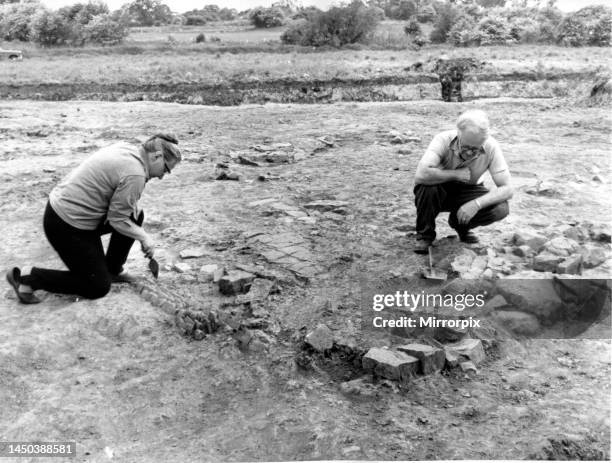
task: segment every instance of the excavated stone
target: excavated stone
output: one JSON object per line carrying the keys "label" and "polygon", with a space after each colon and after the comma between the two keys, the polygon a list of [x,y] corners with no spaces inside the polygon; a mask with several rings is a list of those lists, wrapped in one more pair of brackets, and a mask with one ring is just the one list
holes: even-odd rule
{"label": "excavated stone", "polygon": [[569,256],[577,250],[579,246],[575,241],[564,237],[557,237],[552,239],[545,244],[545,251],[548,253],[559,256],[565,257]]}
{"label": "excavated stone", "polygon": [[534,257],[533,264],[533,269],[537,271],[546,272],[556,272],[558,264],[564,260],[563,256],[556,255],[545,251],[541,253]]}
{"label": "excavated stone", "polygon": [[485,358],[485,352],[481,340],[477,339],[472,339],[466,338],[454,344],[449,344],[444,347],[444,349],[459,357],[465,357],[470,360],[476,365],[482,362]]}
{"label": "excavated stone", "polygon": [[334,341],[334,336],[332,331],[324,324],[319,324],[315,329],[307,334],[305,338],[305,342],[315,350],[319,352],[323,352],[332,348]]}
{"label": "excavated stone", "polygon": [[519,311],[497,311],[493,317],[498,323],[516,334],[528,336],[532,336],[538,333],[540,329],[540,325],[537,318],[531,314]]}
{"label": "excavated stone", "polygon": [[580,275],[582,272],[582,255],[579,254],[571,256],[558,264],[556,271],[561,274],[565,274]]}
{"label": "excavated stone", "polygon": [[371,348],[364,356],[362,360],[362,366],[365,371],[371,371],[378,376],[389,379],[399,381],[404,381],[417,374],[419,370],[420,363],[418,359],[407,354],[380,348]]}
{"label": "excavated stone", "polygon": [[185,263],[175,263],[173,266],[173,270],[174,270],[179,273],[186,273],[191,271],[191,267],[189,264]]}
{"label": "excavated stone", "polygon": [[533,254],[533,250],[530,246],[526,245],[522,245],[514,248],[512,253],[517,256],[520,257],[528,257]]}
{"label": "excavated stone", "polygon": [[200,281],[206,282],[210,282],[214,280],[215,274],[217,272],[221,269],[217,264],[206,264],[201,267],[199,271],[199,277]]}
{"label": "excavated stone", "polygon": [[547,323],[559,320],[565,316],[565,306],[563,302],[556,293],[555,288],[551,279],[502,279],[497,281],[497,291],[513,306],[525,312],[530,313],[537,317],[539,321]]}
{"label": "excavated stone", "polygon": [[477,369],[475,365],[472,361],[466,361],[460,363],[460,367],[463,372],[468,373],[470,372],[477,373]]}
{"label": "excavated stone", "polygon": [[583,267],[587,269],[594,268],[598,266],[604,262],[607,257],[607,253],[603,248],[589,244],[587,244],[581,248],[579,252],[582,256],[583,260]]}
{"label": "excavated stone", "polygon": [[549,240],[544,236],[537,233],[526,231],[515,232],[512,241],[516,246],[521,246],[526,245],[530,247],[534,252],[539,252],[544,246],[544,244]]}
{"label": "excavated stone", "polygon": [[238,295],[237,302],[242,303],[249,303],[265,301],[272,290],[274,286],[274,282],[266,279],[260,278],[255,278],[252,282],[249,290],[246,294]]}
{"label": "excavated stone", "polygon": [[250,273],[238,270],[230,271],[230,272],[219,280],[219,288],[221,293],[225,295],[235,295],[245,293],[250,289],[250,286],[256,276]]}
{"label": "excavated stone", "polygon": [[445,359],[445,366],[450,369],[455,368],[459,365],[459,356],[453,352],[446,349],[444,349]]}
{"label": "excavated stone", "polygon": [[428,374],[434,373],[442,369],[445,363],[445,356],[443,350],[430,346],[422,344],[408,344],[408,345],[397,346],[397,350],[405,353],[419,359],[420,363],[420,373],[427,375]]}
{"label": "excavated stone", "polygon": [[199,258],[205,256],[207,253],[205,249],[203,248],[189,248],[182,250],[179,254],[179,255],[182,259]]}

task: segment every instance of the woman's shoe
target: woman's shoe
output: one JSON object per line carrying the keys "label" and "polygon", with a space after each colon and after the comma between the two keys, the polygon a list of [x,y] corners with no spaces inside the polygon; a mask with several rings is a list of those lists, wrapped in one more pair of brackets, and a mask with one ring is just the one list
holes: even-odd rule
{"label": "woman's shoe", "polygon": [[21,273],[19,267],[14,267],[6,273],[6,278],[8,282],[13,288],[20,302],[24,304],[36,304],[42,302],[32,293],[24,292],[20,292],[19,288],[21,277]]}

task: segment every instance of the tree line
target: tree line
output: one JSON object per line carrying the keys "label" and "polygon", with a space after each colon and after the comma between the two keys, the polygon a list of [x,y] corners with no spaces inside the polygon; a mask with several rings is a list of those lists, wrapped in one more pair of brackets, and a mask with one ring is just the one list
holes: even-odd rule
{"label": "tree line", "polygon": [[416,47],[431,43],[447,43],[457,46],[477,46],[516,43],[542,43],[572,46],[609,46],[612,27],[612,10],[604,6],[589,6],[572,13],[565,14],[555,6],[556,0],[354,0],[347,5],[333,7],[326,11],[311,7],[297,6],[294,0],[281,0],[268,7],[258,7],[240,12],[210,4],[181,14],[174,13],[160,0],[134,0],[111,12],[103,1],[91,0],[52,10],[44,6],[37,0],[0,0],[0,39],[7,41],[31,41],[43,46],[60,45],[80,45],[91,43],[110,45],[122,42],[132,26],[199,25],[218,21],[249,20],[255,28],[287,27],[280,39],[285,43],[306,46],[336,46],[368,41],[381,20],[392,19],[405,21],[405,32]]}

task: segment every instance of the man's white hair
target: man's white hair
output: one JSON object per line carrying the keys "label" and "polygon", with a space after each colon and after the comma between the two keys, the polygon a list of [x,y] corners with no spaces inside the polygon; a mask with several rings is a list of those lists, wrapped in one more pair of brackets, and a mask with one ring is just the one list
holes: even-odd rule
{"label": "man's white hair", "polygon": [[463,132],[467,129],[481,134],[486,137],[488,135],[490,126],[488,117],[484,111],[480,110],[468,110],[461,114],[457,120],[457,126],[458,130]]}

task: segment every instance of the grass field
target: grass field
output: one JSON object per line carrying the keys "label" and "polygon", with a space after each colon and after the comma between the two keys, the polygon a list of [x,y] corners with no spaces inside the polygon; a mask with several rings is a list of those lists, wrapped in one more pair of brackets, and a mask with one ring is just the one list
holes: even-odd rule
{"label": "grass field", "polygon": [[527,71],[587,71],[610,66],[610,54],[607,48],[571,48],[527,45],[461,49],[442,46],[430,46],[417,51],[407,50],[331,50],[306,53],[289,48],[266,52],[252,50],[246,54],[230,49],[226,51],[219,45],[211,49],[211,44],[190,44],[137,46],[137,41],[119,47],[42,50],[27,50],[23,62],[5,63],[0,69],[0,82],[16,85],[46,83],[104,83],[158,84],[189,83],[215,84],[231,81],[260,81],[282,79],[326,80],[336,78],[368,78],[391,75],[402,75],[413,62],[432,60],[443,54],[450,56],[471,56],[487,62],[491,70],[498,72]]}

